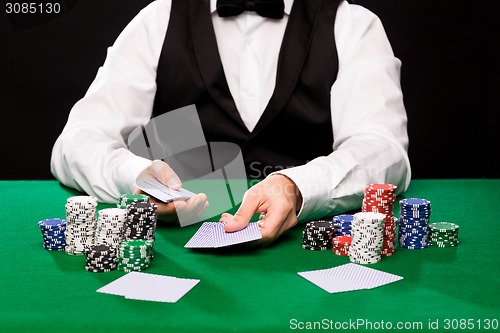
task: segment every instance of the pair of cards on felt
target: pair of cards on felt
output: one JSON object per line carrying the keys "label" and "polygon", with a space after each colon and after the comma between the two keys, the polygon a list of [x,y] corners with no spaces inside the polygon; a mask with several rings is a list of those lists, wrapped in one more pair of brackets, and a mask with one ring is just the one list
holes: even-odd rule
{"label": "pair of cards on felt", "polygon": [[[97,292],[102,293],[122,296],[129,299],[175,303],[180,299],[199,283],[200,279],[190,279],[139,272],[131,272],[108,284],[98,289]],[[297,274],[307,280],[329,293],[335,293],[376,288],[391,283],[402,280],[403,277],[355,264],[348,263],[340,266],[324,269],[302,272],[298,272]]]}

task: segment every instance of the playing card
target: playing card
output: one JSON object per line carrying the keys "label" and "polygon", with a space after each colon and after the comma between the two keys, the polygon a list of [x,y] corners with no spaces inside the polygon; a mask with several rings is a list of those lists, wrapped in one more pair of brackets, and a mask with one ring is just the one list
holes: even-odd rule
{"label": "playing card", "polygon": [[110,294],[114,295],[125,296],[126,291],[132,289],[137,278],[136,275],[139,272],[131,272],[117,279],[98,289],[97,292],[102,293]]}
{"label": "playing card", "polygon": [[334,293],[348,291],[364,289],[370,289],[394,282],[401,280],[403,277],[370,268],[352,263],[347,264],[327,269],[304,272],[299,272],[298,274],[323,289],[330,293]]}
{"label": "playing card", "polygon": [[224,223],[216,222],[204,222],[199,229],[188,242],[185,246],[187,248],[215,248],[228,246],[248,242],[262,238],[257,222],[248,223],[247,227],[239,231],[229,233],[224,230]]}
{"label": "playing card", "polygon": [[186,200],[190,198],[195,195],[195,194],[181,187],[179,190],[174,190],[169,188],[157,180],[155,179],[143,179],[136,181],[136,185],[139,189],[163,202],[168,203],[175,200]]}
{"label": "playing card", "polygon": [[131,272],[97,290],[97,292],[123,296],[128,299],[175,303],[194,287],[201,280],[193,279],[189,279],[138,272]]}

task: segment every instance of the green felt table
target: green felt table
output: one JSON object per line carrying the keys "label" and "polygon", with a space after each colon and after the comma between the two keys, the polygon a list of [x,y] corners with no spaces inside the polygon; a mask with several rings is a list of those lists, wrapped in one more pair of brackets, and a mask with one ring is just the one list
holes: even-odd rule
{"label": "green felt table", "polygon": [[[1,245],[0,332],[197,332],[268,332],[299,331],[312,325],[323,324],[318,328],[335,330],[335,325],[362,331],[406,325],[407,331],[498,331],[500,316],[500,279],[499,226],[500,180],[413,180],[404,197],[427,197],[432,203],[431,221],[450,221],[460,225],[460,246],[453,248],[430,248],[423,250],[396,249],[396,254],[368,267],[403,276],[403,280],[376,289],[330,294],[299,276],[297,272],[335,267],[349,262],[348,258],[336,256],[330,251],[308,251],[301,248],[301,234],[304,225],[298,225],[271,247],[260,249],[232,249],[196,251],[183,247],[200,225],[181,227],[158,226],[155,259],[147,272],[184,278],[201,279],[200,283],[175,304],[130,300],[118,296],[96,293],[97,289],[125,274],[119,271],[104,273],[91,273],[83,270],[85,258],[44,250],[37,221],[52,217],[65,217],[64,205],[67,198],[78,193],[51,181],[0,181],[0,188],[3,198],[0,239]],[[110,207],[101,203],[98,208]]]}

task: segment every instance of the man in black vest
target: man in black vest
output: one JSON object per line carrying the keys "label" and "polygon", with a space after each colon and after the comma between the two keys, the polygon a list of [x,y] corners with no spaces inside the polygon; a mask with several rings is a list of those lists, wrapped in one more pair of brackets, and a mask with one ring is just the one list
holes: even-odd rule
{"label": "man in black vest", "polygon": [[[229,232],[243,229],[255,212],[266,213],[260,224],[264,244],[271,242],[297,223],[360,207],[364,185],[376,182],[386,182],[398,185],[399,193],[406,189],[410,180],[410,168],[407,155],[406,115],[399,83],[400,62],[393,54],[381,23],[375,15],[362,7],[339,0],[158,0],[149,5],[126,28],[109,51],[106,61],[86,95],[72,110],[66,126],[53,149],[52,173],[63,183],[96,196],[104,201],[115,201],[119,194],[129,192],[137,177],[152,176],[174,189],[180,187],[181,181],[165,162],[147,160],[134,155],[128,150],[125,141],[131,130],[153,117],[195,103],[207,142],[233,142],[240,146],[249,177],[266,178],[247,192],[236,215],[223,214],[221,221],[228,222],[225,228]],[[164,219],[171,219],[178,213],[199,215],[208,205],[206,195],[199,194],[187,201],[158,205]]]}

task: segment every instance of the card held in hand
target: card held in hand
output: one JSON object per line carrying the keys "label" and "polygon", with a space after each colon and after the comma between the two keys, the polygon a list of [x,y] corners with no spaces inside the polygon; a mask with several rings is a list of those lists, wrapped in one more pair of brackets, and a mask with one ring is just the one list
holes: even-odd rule
{"label": "card held in hand", "polygon": [[239,231],[229,233],[224,230],[225,223],[217,222],[204,222],[198,230],[186,244],[185,248],[216,248],[249,242],[262,238],[259,227],[257,222],[252,222],[247,225],[247,227]]}
{"label": "card held in hand", "polygon": [[136,186],[143,191],[148,194],[165,203],[171,202],[175,200],[186,200],[194,196],[195,194],[181,187],[179,190],[174,190],[169,188],[157,180],[155,179],[142,179],[136,181]]}

